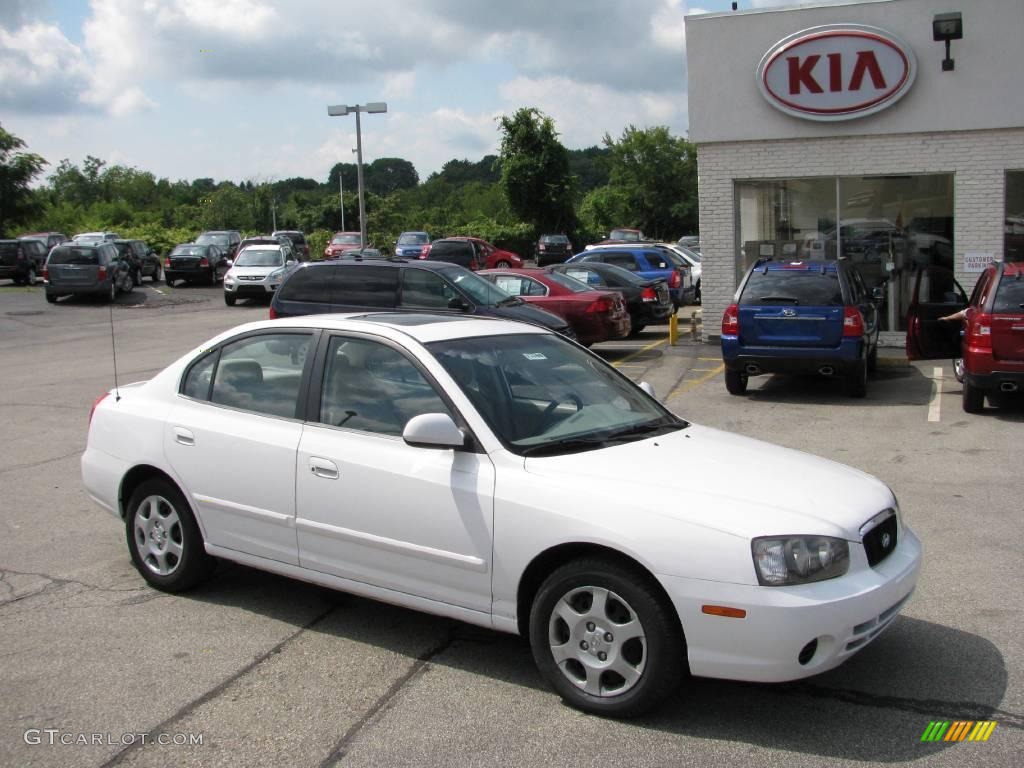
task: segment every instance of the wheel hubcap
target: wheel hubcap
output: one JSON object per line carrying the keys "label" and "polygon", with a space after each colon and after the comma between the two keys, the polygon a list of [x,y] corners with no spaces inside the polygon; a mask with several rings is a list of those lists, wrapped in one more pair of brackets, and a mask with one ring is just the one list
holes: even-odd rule
{"label": "wheel hubcap", "polygon": [[183,553],[183,533],[180,518],[171,503],[165,497],[155,495],[145,498],[140,504],[135,516],[134,525],[134,538],[140,559],[150,571],[158,575],[167,576],[173,573],[179,566]]}
{"label": "wheel hubcap", "polygon": [[553,658],[560,671],[573,685],[591,695],[605,697],[621,695],[635,686],[641,679],[647,660],[647,646],[644,630],[635,612],[623,598],[604,588],[588,586],[571,590],[556,603],[549,620],[549,644]]}

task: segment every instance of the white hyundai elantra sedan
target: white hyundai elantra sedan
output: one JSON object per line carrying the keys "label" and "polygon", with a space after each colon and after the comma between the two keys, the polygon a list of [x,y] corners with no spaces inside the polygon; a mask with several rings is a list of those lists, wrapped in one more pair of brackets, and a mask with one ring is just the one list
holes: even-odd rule
{"label": "white hyundai elantra sedan", "polygon": [[146,382],[122,387],[94,404],[82,466],[84,485],[95,502],[124,521],[129,552],[141,575],[156,589],[178,592],[200,584],[218,557],[360,595],[529,637],[538,667],[561,696],[583,710],[622,717],[642,712],[669,694],[684,674],[752,681],[786,681],[832,669],[880,635],[908,600],[918,578],[922,545],[901,519],[897,502],[887,485],[857,470],[800,452],[688,423],[598,357],[558,335],[533,326],[493,319],[393,313],[304,317],[248,324],[219,335]]}

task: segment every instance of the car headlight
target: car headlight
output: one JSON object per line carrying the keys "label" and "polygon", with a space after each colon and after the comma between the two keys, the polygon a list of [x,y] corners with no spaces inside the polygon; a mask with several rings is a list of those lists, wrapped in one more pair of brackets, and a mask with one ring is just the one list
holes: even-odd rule
{"label": "car headlight", "polygon": [[272,281],[280,279],[285,273],[285,268],[281,267],[271,272],[267,275],[267,279]]}
{"label": "car headlight", "polygon": [[752,540],[752,555],[759,582],[762,586],[783,586],[809,583],[837,577],[846,573],[849,566],[849,547],[847,541],[837,538],[818,536],[787,536],[783,537],[759,537]]}
{"label": "car headlight", "polygon": [[233,284],[235,278],[231,271],[228,271],[224,276],[224,284]]}

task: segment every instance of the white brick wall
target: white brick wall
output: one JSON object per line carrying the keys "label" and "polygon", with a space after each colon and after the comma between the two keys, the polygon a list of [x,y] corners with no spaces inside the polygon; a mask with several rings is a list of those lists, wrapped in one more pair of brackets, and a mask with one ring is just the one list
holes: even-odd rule
{"label": "white brick wall", "polygon": [[1005,171],[1024,170],[1024,128],[1014,129],[812,139],[711,143],[698,144],[699,217],[702,252],[703,341],[719,338],[722,313],[731,302],[736,286],[736,212],[734,198],[734,180],[773,179],[893,174],[954,173],[954,242],[957,279],[969,294],[978,275],[962,273],[964,251],[988,251],[1001,258],[1004,244]]}

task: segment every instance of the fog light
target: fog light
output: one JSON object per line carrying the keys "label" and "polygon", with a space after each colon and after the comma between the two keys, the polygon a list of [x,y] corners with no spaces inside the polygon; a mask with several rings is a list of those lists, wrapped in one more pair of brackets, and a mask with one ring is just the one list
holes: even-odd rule
{"label": "fog light", "polygon": [[801,665],[805,665],[809,663],[813,657],[818,647],[818,640],[815,638],[803,647],[798,656],[798,661]]}

